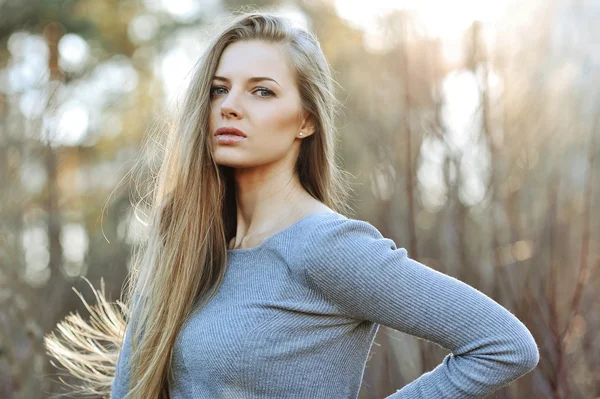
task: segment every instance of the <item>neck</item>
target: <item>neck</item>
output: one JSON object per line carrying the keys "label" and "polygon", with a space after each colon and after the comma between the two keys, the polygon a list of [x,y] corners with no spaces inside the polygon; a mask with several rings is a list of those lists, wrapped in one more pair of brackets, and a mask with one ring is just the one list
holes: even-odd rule
{"label": "neck", "polygon": [[304,189],[297,174],[292,171],[276,171],[261,174],[248,169],[235,169],[236,197],[236,211],[237,221],[236,236],[233,241],[235,246],[241,245],[242,240],[254,238],[268,233],[289,222],[294,220],[304,204],[311,200],[312,196]]}

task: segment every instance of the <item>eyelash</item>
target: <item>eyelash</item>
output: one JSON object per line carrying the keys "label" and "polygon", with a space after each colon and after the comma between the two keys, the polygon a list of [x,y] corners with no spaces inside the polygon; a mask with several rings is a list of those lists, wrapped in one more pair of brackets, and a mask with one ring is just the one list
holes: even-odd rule
{"label": "eyelash", "polygon": [[[268,93],[270,95],[266,96],[258,96],[266,98],[270,96],[275,96],[275,93],[269,89],[268,89],[264,87],[258,87],[256,91],[264,91]],[[210,91],[210,96],[212,97],[216,95],[214,92],[217,89],[226,89],[225,87],[221,86],[211,86]]]}

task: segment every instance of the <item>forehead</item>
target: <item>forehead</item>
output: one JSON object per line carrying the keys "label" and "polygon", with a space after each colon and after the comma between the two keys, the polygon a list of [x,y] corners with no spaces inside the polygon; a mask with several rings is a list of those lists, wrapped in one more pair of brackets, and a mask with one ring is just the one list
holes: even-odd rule
{"label": "forehead", "polygon": [[274,79],[284,87],[284,83],[290,83],[292,79],[292,71],[288,63],[285,50],[281,44],[264,42],[265,41],[252,40],[250,41],[239,41],[231,44],[223,51],[218,64],[216,75],[223,76],[232,80],[249,78],[255,76],[266,76]]}

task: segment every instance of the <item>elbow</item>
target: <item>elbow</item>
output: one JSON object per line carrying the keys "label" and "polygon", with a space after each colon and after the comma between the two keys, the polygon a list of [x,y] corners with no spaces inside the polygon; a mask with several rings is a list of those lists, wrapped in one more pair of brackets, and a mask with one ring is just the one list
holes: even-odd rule
{"label": "elbow", "polygon": [[525,351],[526,355],[523,359],[523,366],[527,368],[527,372],[528,372],[536,368],[538,364],[540,359],[540,355],[538,347],[536,343],[532,337],[531,343],[526,346],[527,349]]}
{"label": "elbow", "polygon": [[525,329],[519,336],[514,338],[514,361],[517,377],[528,373],[537,367],[540,359],[540,353],[536,342],[529,330]]}
{"label": "elbow", "polygon": [[520,365],[524,372],[523,374],[527,373],[531,371],[536,368],[539,362],[540,356],[538,348],[535,344],[529,345],[523,350],[523,354],[520,360]]}

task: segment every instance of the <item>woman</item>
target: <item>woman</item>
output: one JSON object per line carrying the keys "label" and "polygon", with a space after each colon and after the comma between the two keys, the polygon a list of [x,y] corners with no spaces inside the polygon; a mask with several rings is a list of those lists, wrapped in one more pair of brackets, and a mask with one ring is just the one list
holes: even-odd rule
{"label": "woman", "polygon": [[370,347],[380,324],[436,343],[451,351],[439,366],[394,393],[388,398],[482,398],[535,368],[539,358],[536,343],[527,328],[510,312],[474,288],[409,258],[405,249],[399,248],[369,223],[343,216],[348,190],[334,160],[334,122],[337,108],[330,70],[315,36],[272,14],[252,12],[238,16],[216,36],[197,65],[185,100],[181,122],[170,141],[159,176],[147,248],[132,270],[128,307],[133,309],[110,386],[112,398],[357,398]]}

